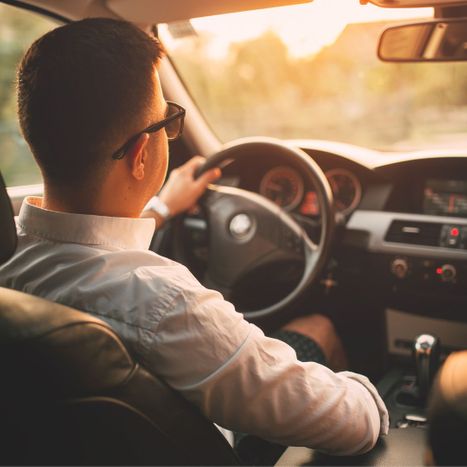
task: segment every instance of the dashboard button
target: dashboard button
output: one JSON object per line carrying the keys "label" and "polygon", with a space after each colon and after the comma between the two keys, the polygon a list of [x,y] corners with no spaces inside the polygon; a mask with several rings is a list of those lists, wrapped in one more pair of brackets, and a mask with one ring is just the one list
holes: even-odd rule
{"label": "dashboard button", "polygon": [[440,242],[440,246],[450,248],[463,248],[463,243],[464,239],[465,231],[456,225],[443,225],[441,232]]}
{"label": "dashboard button", "polygon": [[457,273],[456,269],[453,265],[449,264],[445,264],[436,270],[438,271],[436,271],[442,282],[454,282],[456,278]]}
{"label": "dashboard button", "polygon": [[391,271],[396,277],[400,279],[404,279],[407,275],[409,271],[409,266],[407,260],[403,258],[397,258],[392,261],[391,266]]}

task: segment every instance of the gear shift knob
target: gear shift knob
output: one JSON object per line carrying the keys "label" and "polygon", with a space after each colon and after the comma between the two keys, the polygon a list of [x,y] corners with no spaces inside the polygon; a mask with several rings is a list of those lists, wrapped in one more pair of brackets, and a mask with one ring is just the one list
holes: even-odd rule
{"label": "gear shift knob", "polygon": [[424,401],[428,394],[433,380],[439,366],[440,356],[440,340],[432,335],[426,334],[422,334],[416,338],[414,345],[414,354],[416,371],[417,383],[419,390],[420,399]]}

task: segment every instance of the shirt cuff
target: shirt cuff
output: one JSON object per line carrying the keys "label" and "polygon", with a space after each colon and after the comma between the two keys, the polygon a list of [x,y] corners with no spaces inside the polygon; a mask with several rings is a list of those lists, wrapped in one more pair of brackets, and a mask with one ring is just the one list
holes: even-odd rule
{"label": "shirt cuff", "polygon": [[384,403],[375,386],[370,382],[368,378],[362,375],[351,372],[345,371],[343,372],[339,372],[338,374],[358,382],[364,386],[368,390],[374,401],[378,410],[380,419],[380,436],[387,435],[389,428],[389,416],[388,411]]}

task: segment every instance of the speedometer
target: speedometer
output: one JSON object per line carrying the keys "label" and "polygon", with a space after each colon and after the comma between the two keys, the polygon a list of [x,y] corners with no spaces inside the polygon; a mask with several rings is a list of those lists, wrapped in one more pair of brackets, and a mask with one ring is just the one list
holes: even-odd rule
{"label": "speedometer", "polygon": [[334,200],[337,211],[345,215],[351,213],[358,205],[361,199],[362,189],[361,184],[357,177],[350,171],[343,169],[332,169],[325,174],[330,184],[334,196]]}
{"label": "speedometer", "polygon": [[291,168],[283,166],[279,166],[272,169],[267,172],[262,179],[260,185],[259,193],[286,210],[291,210],[297,207],[303,198],[304,190],[304,183],[300,174],[295,170]]}

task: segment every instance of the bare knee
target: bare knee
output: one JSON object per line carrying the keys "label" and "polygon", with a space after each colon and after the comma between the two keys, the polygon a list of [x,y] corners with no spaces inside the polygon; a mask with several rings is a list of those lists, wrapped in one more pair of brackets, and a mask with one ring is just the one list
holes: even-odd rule
{"label": "bare knee", "polygon": [[345,355],[341,341],[331,320],[326,316],[319,314],[314,314],[297,318],[293,320],[283,327],[284,330],[288,330],[300,333],[312,339],[319,345],[331,367],[342,367],[342,362],[346,361]]}
{"label": "bare knee", "polygon": [[291,321],[285,325],[283,329],[298,332],[314,339],[317,338],[321,338],[324,336],[337,336],[334,326],[331,320],[325,316],[320,314],[314,314],[312,315],[302,316]]}

